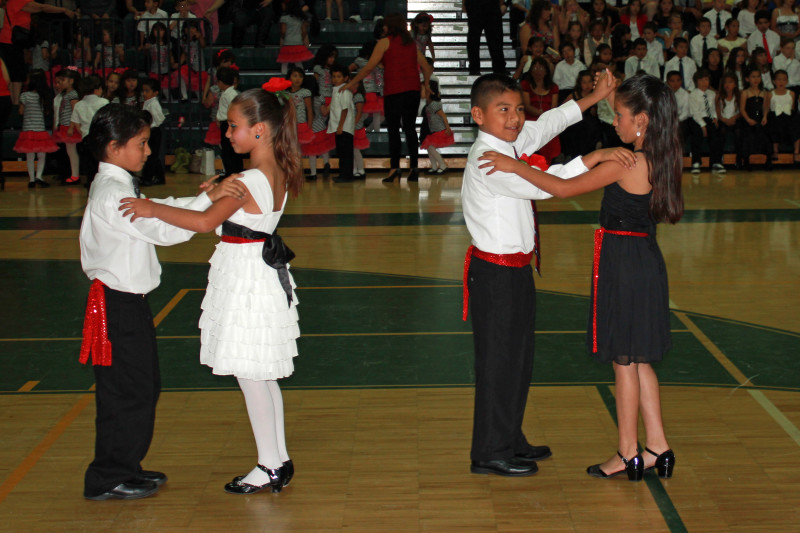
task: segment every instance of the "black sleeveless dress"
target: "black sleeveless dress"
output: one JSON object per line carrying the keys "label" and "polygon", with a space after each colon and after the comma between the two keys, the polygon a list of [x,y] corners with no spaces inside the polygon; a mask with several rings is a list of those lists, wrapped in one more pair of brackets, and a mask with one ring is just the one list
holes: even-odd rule
{"label": "black sleeveless dress", "polygon": [[[647,233],[647,237],[619,235],[606,232],[603,236],[598,265],[596,305],[593,277],[587,342],[590,354],[601,361],[621,364],[658,362],[671,346],[668,287],[666,266],[656,240],[656,224],[649,215],[650,193],[643,195],[630,194],[617,184],[605,186],[600,215],[600,224],[605,230]],[[595,333],[597,349],[595,353]]]}

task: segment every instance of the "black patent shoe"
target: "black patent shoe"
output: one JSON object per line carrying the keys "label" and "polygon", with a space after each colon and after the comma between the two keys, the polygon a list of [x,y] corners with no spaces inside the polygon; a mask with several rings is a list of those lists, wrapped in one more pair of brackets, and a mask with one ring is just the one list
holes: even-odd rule
{"label": "black patent shoe", "polygon": [[96,501],[102,501],[110,499],[117,499],[128,500],[144,498],[155,494],[159,489],[155,482],[142,480],[132,480],[121,484],[112,489],[103,493],[96,495],[90,495],[84,494],[85,499]]}
{"label": "black patent shoe", "polygon": [[243,482],[243,477],[237,477],[231,482],[226,484],[224,488],[225,492],[232,494],[242,494],[244,495],[257,493],[269,487],[272,493],[279,493],[284,486],[285,480],[285,471],[284,467],[277,469],[269,469],[260,464],[256,466],[269,476],[269,481],[262,485],[254,485]]}
{"label": "black patent shoe", "polygon": [[143,470],[137,474],[136,479],[142,481],[148,481],[156,483],[156,485],[160,486],[167,482],[168,479],[165,473],[154,471]]}
{"label": "black patent shoe", "polygon": [[624,472],[627,473],[628,479],[630,481],[642,481],[644,471],[643,464],[643,460],[640,454],[637,453],[637,455],[630,459],[626,459],[618,450],[617,454],[620,458],[625,466],[624,469],[608,474],[601,469],[600,464],[593,465],[587,468],[587,472],[590,476],[607,479],[618,476]]}
{"label": "black patent shoe", "polygon": [[552,452],[548,446],[530,446],[530,449],[526,452],[515,454],[515,458],[521,462],[533,462],[546,459],[552,456]]}
{"label": "black patent shoe", "polygon": [[410,172],[407,179],[408,182],[418,182],[419,180],[419,172],[417,168],[413,168]]}
{"label": "black patent shoe", "polygon": [[534,462],[524,462],[520,461],[514,457],[504,460],[472,461],[470,471],[474,474],[491,474],[509,477],[523,477],[535,474],[538,470],[538,465]]}
{"label": "black patent shoe", "polygon": [[650,471],[656,469],[659,477],[665,478],[669,478],[672,476],[675,464],[675,457],[674,452],[670,449],[660,454],[657,453],[646,447],[645,451],[656,457],[656,461],[654,465],[644,470],[645,473]]}
{"label": "black patent shoe", "polygon": [[283,462],[283,469],[285,474],[285,478],[283,484],[284,487],[288,486],[290,482],[294,475],[294,467],[293,463],[291,459]]}
{"label": "black patent shoe", "polygon": [[389,176],[383,179],[382,182],[385,183],[390,183],[394,182],[395,179],[399,180],[402,176],[402,172],[398,169],[393,169]]}

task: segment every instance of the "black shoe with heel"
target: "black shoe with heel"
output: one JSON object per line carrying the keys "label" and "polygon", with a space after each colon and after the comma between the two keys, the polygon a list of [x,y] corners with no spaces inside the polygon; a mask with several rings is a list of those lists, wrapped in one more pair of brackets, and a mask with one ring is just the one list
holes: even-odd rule
{"label": "black shoe with heel", "polygon": [[294,468],[293,463],[291,459],[283,462],[283,467],[285,474],[283,485],[284,487],[288,486],[290,482],[294,475]]}
{"label": "black shoe with heel", "polygon": [[624,469],[608,474],[603,471],[600,464],[593,465],[587,468],[587,473],[591,476],[605,479],[615,477],[625,472],[627,475],[629,481],[641,481],[644,473],[643,462],[641,455],[637,453],[637,455],[630,459],[626,459],[618,450],[617,454],[620,458],[625,466]]}
{"label": "black shoe with heel", "polygon": [[418,182],[419,179],[418,174],[418,170],[417,168],[413,168],[410,172],[407,179],[408,182]]}
{"label": "black shoe with heel", "polygon": [[402,172],[398,169],[393,169],[389,176],[383,179],[382,182],[385,183],[392,183],[395,179],[399,180],[402,176]]}
{"label": "black shoe with heel", "polygon": [[286,484],[286,470],[284,466],[277,469],[269,469],[262,465],[258,464],[257,467],[269,476],[269,481],[261,486],[253,485],[243,482],[244,476],[238,476],[224,487],[225,492],[232,494],[242,494],[244,495],[257,493],[269,487],[272,493],[279,493]]}
{"label": "black shoe with heel", "polygon": [[653,466],[645,469],[646,473],[656,468],[658,476],[667,479],[671,477],[675,466],[675,457],[674,452],[670,449],[660,454],[657,453],[646,447],[645,451],[656,457],[656,461]]}

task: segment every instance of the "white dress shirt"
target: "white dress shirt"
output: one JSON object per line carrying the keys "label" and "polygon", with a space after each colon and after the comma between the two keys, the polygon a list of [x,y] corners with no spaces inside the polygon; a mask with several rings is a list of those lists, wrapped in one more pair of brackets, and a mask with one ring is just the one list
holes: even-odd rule
{"label": "white dress shirt", "polygon": [[724,9],[718,12],[713,8],[702,15],[711,22],[711,28],[712,26],[711,35],[718,35],[717,21],[718,15],[720,20],[721,29],[724,33],[726,21],[732,17],[731,13]]}
{"label": "white dress shirt", "polygon": [[[573,100],[542,114],[538,121],[527,121],[515,142],[511,144],[488,133],[480,131],[468,155],[462,186],[462,207],[467,227],[472,239],[472,244],[482,251],[497,254],[529,253],[533,252],[535,235],[533,213],[530,200],[551,198],[551,196],[515,174],[498,172],[488,175],[486,169],[478,168],[483,162],[477,160],[487,151],[495,151],[511,157],[533,154],[567,127],[580,121],[582,117],[579,106]],[[564,165],[552,165],[547,172],[563,178],[575,176],[588,170],[579,157]]]}
{"label": "white dress shirt", "polygon": [[764,35],[766,36],[767,43],[769,47],[770,57],[775,58],[780,52],[780,36],[775,32],[770,29],[768,29],[763,35],[760,31],[756,31],[747,38],[747,50],[750,55],[758,47],[764,47]]}
{"label": "white dress shirt", "polygon": [[560,90],[574,89],[578,75],[581,71],[586,70],[586,65],[579,60],[575,59],[571,65],[564,60],[563,60],[556,64],[553,76],[553,82],[557,85]]}
{"label": "white dress shirt", "polygon": [[678,59],[678,56],[674,56],[673,58],[666,62],[663,79],[666,83],[668,73],[672,71],[680,72],[679,64],[682,63],[683,67],[683,86],[687,91],[691,91],[695,86],[693,81],[693,77],[697,69],[697,65],[692,59],[687,56]]}
{"label": "white dress shirt", "polygon": [[625,62],[624,69],[625,77],[627,78],[633,76],[640,70],[641,70],[657,78],[660,77],[660,70],[659,66],[654,59],[646,55],[643,59],[639,60],[639,58],[635,56],[629,57]]}
{"label": "white dress shirt", "polygon": [[[129,217],[123,217],[119,208],[121,199],[135,196],[131,174],[116,165],[100,162],[97,174],[92,184],[80,231],[81,265],[90,280],[98,279],[112,289],[135,294],[147,294],[159,285],[161,269],[154,245],[168,246],[189,240],[195,233],[165,223],[155,218],[144,218],[131,222]],[[205,192],[195,197],[176,199],[172,198],[152,200],[160,203],[199,211],[207,209],[212,203]]]}
{"label": "white dress shirt", "polygon": [[354,134],[355,118],[355,113],[352,92],[339,90],[344,84],[333,88],[331,104],[329,110],[328,133],[336,133],[338,129],[343,111],[347,111],[342,130],[345,133]]}
{"label": "white dress shirt", "polygon": [[[696,88],[690,92],[688,97],[690,114],[696,123],[702,127],[706,127],[706,117],[710,120],[717,119],[715,98],[717,93],[710,89],[703,91],[698,88]],[[708,104],[708,111],[706,107],[704,100],[704,95]]]}
{"label": "white dress shirt", "polygon": [[690,117],[689,100],[689,93],[682,87],[673,93],[675,98],[677,107],[679,122],[682,122]]}
{"label": "white dress shirt", "polygon": [[659,67],[665,65],[664,47],[661,41],[654,38],[652,42],[647,42],[648,51],[646,55],[656,61]]}
{"label": "white dress shirt", "polygon": [[144,102],[143,106],[143,110],[148,111],[152,117],[151,128],[155,128],[159,127],[164,122],[165,118],[158,97],[152,97]]}
{"label": "white dress shirt", "polygon": [[[704,37],[700,34],[696,34],[690,41],[690,54],[695,61],[698,67],[702,65],[703,57],[703,41]],[[716,48],[717,46],[717,41],[710,32],[705,38],[707,47],[707,49]]]}
{"label": "white dress shirt", "polygon": [[754,17],[755,13],[751,12],[746,9],[741,9],[737,15],[737,19],[740,24],[739,34],[745,37],[747,37],[753,33],[758,31],[754,21]]}
{"label": "white dress shirt", "polygon": [[88,135],[92,119],[98,110],[108,104],[108,100],[95,94],[89,94],[74,105],[71,122],[80,124],[80,129],[83,138]]}
{"label": "white dress shirt", "polygon": [[788,77],[788,87],[795,87],[800,86],[800,62],[794,58],[788,58],[782,54],[780,54],[773,59],[773,72],[780,70],[786,70]]}
{"label": "white dress shirt", "polygon": [[228,108],[235,97],[239,94],[234,86],[230,86],[221,93],[216,117],[217,121],[223,121],[227,120]]}

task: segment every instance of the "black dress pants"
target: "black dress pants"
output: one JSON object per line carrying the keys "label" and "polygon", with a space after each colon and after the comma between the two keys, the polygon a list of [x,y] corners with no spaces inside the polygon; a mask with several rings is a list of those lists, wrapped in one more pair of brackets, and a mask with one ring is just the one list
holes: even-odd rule
{"label": "black dress pants", "polygon": [[501,266],[472,257],[468,276],[475,356],[475,399],[471,459],[475,461],[506,459],[529,450],[530,445],[522,431],[522,426],[533,369],[536,294],[531,265],[520,268]]}
{"label": "black dress pants", "polygon": [[344,131],[342,134],[335,134],[336,153],[339,159],[339,179],[353,179],[353,161],[354,157],[353,140],[353,135]]}
{"label": "black dress pants", "polygon": [[418,137],[416,129],[416,121],[420,100],[420,91],[409,91],[384,96],[384,111],[386,119],[389,139],[390,159],[390,167],[398,170],[401,150],[401,143],[400,132],[401,126],[406,139],[406,144],[410,160],[410,169],[418,168]]}
{"label": "black dress pants", "polygon": [[480,36],[484,32],[492,63],[492,72],[496,74],[506,74],[506,65],[503,50],[502,16],[498,2],[493,0],[465,0],[468,28],[467,40],[468,66],[470,74],[480,74]]}
{"label": "black dress pants", "polygon": [[146,296],[122,292],[105,287],[108,331],[108,337],[112,344],[112,364],[108,366],[94,366],[96,385],[96,428],[95,457],[86,472],[84,494],[88,496],[97,496],[124,482],[134,479],[141,470],[141,462],[147,454],[153,436],[156,408],[161,386],[155,331],[152,316]]}
{"label": "black dress pants", "polygon": [[692,162],[697,163],[701,162],[701,154],[703,139],[707,140],[709,151],[710,165],[722,163],[723,149],[723,145],[724,139],[720,133],[718,126],[714,125],[713,121],[707,120],[706,125],[707,137],[703,136],[702,129],[696,121],[691,120],[691,142]]}
{"label": "black dress pants", "polygon": [[151,153],[144,166],[141,173],[144,183],[157,184],[161,184],[165,183],[165,171],[163,158],[161,153],[162,139],[162,135],[160,127],[156,127],[150,129],[150,137],[148,141],[151,151]]}

